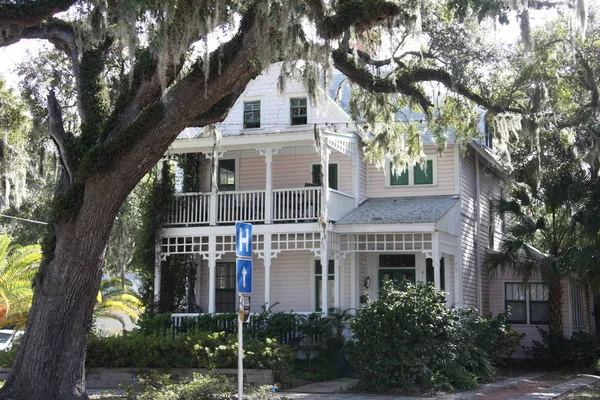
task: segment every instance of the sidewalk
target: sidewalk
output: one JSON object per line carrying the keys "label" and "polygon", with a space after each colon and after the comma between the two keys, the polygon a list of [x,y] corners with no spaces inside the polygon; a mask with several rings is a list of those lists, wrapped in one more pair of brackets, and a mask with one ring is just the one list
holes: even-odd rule
{"label": "sidewalk", "polygon": [[[313,383],[287,390],[278,391],[273,397],[274,400],[297,399],[355,400],[432,400],[437,399],[452,400],[547,400],[555,398],[568,391],[592,384],[600,380],[600,376],[588,375],[582,375],[569,381],[550,379],[546,373],[538,372],[486,384],[474,390],[451,394],[432,397],[424,397],[389,395],[363,394],[355,394],[343,393],[357,381],[354,379],[342,378],[331,381]],[[88,393],[91,399],[114,398],[106,393],[111,392],[118,396],[123,394],[123,390],[114,390],[110,391],[98,389],[89,389]]]}
{"label": "sidewalk", "polygon": [[313,383],[305,385],[292,389],[278,392],[280,399],[318,399],[341,400],[429,400],[435,399],[458,400],[482,399],[489,400],[545,400],[554,398],[568,391],[592,384],[598,381],[600,377],[591,375],[582,375],[575,379],[553,383],[553,381],[546,379],[546,384],[553,384],[546,388],[539,389],[540,380],[544,380],[545,373],[532,373],[521,376],[507,379],[484,385],[475,390],[446,395],[431,397],[422,397],[387,395],[340,393],[354,384],[356,380],[345,378],[332,381]]}

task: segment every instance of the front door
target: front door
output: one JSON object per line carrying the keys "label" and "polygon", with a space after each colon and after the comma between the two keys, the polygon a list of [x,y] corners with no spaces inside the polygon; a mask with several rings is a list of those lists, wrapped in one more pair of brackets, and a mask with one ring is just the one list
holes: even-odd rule
{"label": "front door", "polygon": [[415,269],[379,269],[379,288],[383,287],[384,282],[391,280],[398,284],[406,280],[413,284],[417,283],[416,282],[416,278]]}

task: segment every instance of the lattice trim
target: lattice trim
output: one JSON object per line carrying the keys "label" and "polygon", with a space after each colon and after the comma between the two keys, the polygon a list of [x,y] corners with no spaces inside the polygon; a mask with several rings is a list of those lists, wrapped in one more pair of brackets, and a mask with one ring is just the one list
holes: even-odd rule
{"label": "lattice trim", "polygon": [[439,232],[439,247],[441,252],[451,255],[458,256],[458,238],[454,235],[444,232]]}
{"label": "lattice trim", "polygon": [[281,233],[281,234],[272,234],[272,251],[284,251],[301,250],[320,251],[321,244],[320,237],[321,237],[320,233]]}
{"label": "lattice trim", "polygon": [[387,233],[383,234],[338,234],[338,239],[333,248],[341,254],[352,252],[410,252],[419,251],[425,253],[432,251],[432,233]]}
{"label": "lattice trim", "polygon": [[352,158],[356,157],[356,152],[354,148],[354,144],[352,140],[335,137],[326,137],[328,146]]}

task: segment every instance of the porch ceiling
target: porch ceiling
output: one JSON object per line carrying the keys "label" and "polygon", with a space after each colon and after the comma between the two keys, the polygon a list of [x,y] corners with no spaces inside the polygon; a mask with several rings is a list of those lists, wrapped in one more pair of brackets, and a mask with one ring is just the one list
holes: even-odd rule
{"label": "porch ceiling", "polygon": [[441,219],[458,201],[458,198],[449,196],[429,196],[425,197],[381,198],[369,199],[335,223],[338,225],[361,225],[384,224],[409,224],[434,223]]}

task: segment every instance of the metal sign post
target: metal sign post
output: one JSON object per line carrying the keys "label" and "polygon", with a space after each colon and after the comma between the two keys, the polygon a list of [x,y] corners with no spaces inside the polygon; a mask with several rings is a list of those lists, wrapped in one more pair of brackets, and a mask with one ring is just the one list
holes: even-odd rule
{"label": "metal sign post", "polygon": [[252,255],[252,224],[236,222],[235,231],[236,229],[236,263],[236,271],[238,299],[238,399],[243,400],[243,324],[249,312],[250,299],[244,295],[252,294]]}

